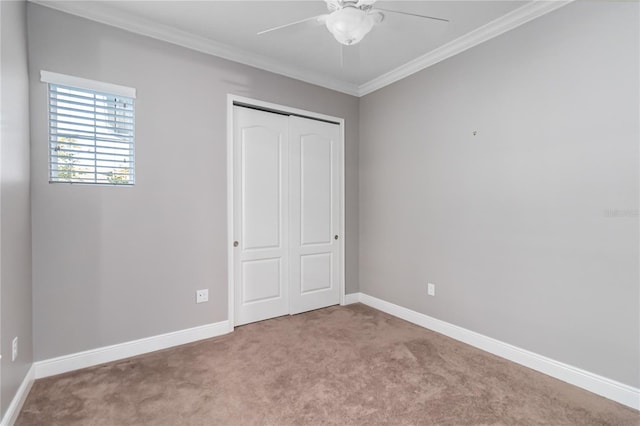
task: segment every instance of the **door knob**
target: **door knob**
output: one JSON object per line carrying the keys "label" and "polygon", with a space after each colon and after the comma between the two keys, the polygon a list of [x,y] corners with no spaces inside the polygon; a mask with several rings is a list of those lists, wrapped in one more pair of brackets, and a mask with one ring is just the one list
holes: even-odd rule
{"label": "door knob", "polygon": [[234,241],[233,245],[234,247],[238,247],[239,243],[238,241]]}
{"label": "door knob", "polygon": [[339,238],[338,234],[337,236],[336,234],[334,237],[335,240],[338,240]]}

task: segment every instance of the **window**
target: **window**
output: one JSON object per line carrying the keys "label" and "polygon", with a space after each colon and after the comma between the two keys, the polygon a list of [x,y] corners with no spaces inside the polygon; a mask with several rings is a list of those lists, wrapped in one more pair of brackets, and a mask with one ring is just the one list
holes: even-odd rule
{"label": "window", "polygon": [[135,89],[42,71],[41,80],[48,83],[49,147],[49,182],[54,182],[119,185],[133,185],[135,181],[134,118],[134,109]]}

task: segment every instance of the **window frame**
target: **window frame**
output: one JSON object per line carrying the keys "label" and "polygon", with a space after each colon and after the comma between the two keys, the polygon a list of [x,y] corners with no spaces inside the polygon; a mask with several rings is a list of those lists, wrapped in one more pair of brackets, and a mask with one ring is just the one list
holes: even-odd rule
{"label": "window frame", "polygon": [[[135,125],[135,109],[136,89],[124,86],[41,70],[41,81],[47,84],[47,120],[48,158],[48,170],[49,184],[64,184],[132,187],[136,184]],[[95,117],[93,119],[93,124],[88,124],[86,126],[94,129],[94,144],[93,153],[87,151],[87,154],[94,154],[92,159],[90,155],[84,160],[94,161],[94,179],[88,179],[84,181],[60,180],[54,176],[54,166],[60,160],[54,160],[54,147],[56,135],[53,131],[58,130],[57,125],[52,125],[52,113],[51,97],[55,90],[58,94],[60,89],[64,89],[83,91],[93,96],[102,95],[126,98],[131,101],[131,123],[126,125],[131,127],[130,141],[126,141],[130,146],[130,169],[129,179],[124,182],[98,180],[97,162],[99,161],[95,138],[97,134],[95,129],[99,126]],[[86,119],[91,123],[91,119],[80,116],[76,120]],[[118,108],[114,106],[113,110],[115,118]],[[117,155],[103,152],[103,156]],[[110,162],[108,158],[101,161]],[[72,98],[80,95],[71,95]],[[104,150],[109,147],[100,147]],[[103,113],[109,115],[109,111]],[[83,125],[79,122],[78,126]],[[69,150],[73,150],[72,146]]]}

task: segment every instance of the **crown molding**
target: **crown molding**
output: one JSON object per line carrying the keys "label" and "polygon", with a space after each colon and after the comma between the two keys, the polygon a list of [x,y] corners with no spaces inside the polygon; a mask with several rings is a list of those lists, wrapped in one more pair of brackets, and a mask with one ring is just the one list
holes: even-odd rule
{"label": "crown molding", "polygon": [[535,19],[570,3],[575,0],[536,0],[510,12],[448,43],[417,58],[358,87],[358,96],[361,97],[409,76],[453,56]]}
{"label": "crown molding", "polygon": [[232,47],[228,45],[140,17],[135,17],[112,8],[107,7],[96,2],[79,2],[74,1],[64,2],[41,0],[29,0],[29,2],[49,8],[142,35],[200,52],[267,71],[354,96],[358,96],[358,85],[334,79],[313,71],[283,65],[272,59]]}
{"label": "crown molding", "polygon": [[143,18],[133,16],[95,2],[62,2],[43,0],[28,0],[29,2],[138,34],[239,63],[354,96],[359,97],[366,95],[433,65],[568,4],[575,0],[535,0],[509,13],[393,70],[360,85],[339,80],[312,71],[284,65],[272,59],[236,48],[184,31]]}

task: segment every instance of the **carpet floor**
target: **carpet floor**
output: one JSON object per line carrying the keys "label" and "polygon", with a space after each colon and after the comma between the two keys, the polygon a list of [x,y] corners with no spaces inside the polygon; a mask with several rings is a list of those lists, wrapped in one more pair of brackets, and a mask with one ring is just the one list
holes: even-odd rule
{"label": "carpet floor", "polygon": [[38,380],[34,384],[16,424],[20,426],[37,425],[315,425],[323,424],[362,425],[640,425],[640,412],[360,304],[341,307],[337,306],[288,317],[283,317],[239,327],[232,334]]}

